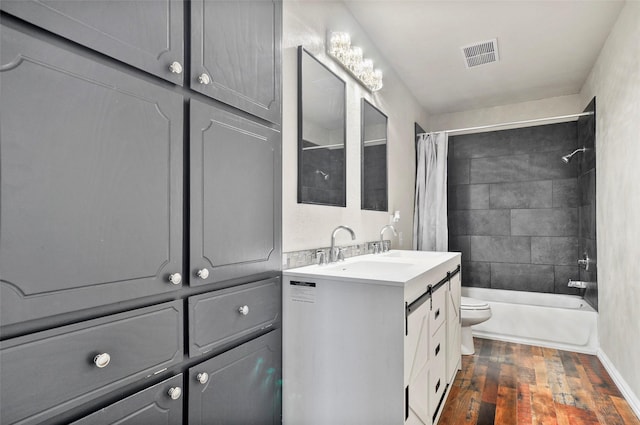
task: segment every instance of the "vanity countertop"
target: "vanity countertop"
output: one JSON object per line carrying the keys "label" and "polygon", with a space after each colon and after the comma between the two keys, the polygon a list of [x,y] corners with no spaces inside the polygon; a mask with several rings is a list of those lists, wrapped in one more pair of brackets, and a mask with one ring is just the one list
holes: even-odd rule
{"label": "vanity countertop", "polygon": [[338,280],[347,282],[391,285],[400,286],[432,273],[446,275],[447,271],[452,271],[460,261],[460,253],[452,252],[418,251],[402,250],[393,250],[380,254],[370,254],[352,257],[342,261],[325,265],[315,265],[283,270],[283,276],[315,279]]}

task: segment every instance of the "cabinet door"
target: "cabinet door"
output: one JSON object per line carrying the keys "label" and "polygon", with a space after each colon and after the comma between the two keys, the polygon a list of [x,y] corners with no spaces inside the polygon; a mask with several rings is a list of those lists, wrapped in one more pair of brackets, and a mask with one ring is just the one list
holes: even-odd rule
{"label": "cabinet door", "polygon": [[189,407],[189,425],[269,425],[281,423],[281,330],[276,330],[193,367],[189,371]]}
{"label": "cabinet door", "polygon": [[0,75],[3,91],[0,106],[0,319],[3,325],[107,304],[177,289],[178,285],[169,283],[168,276],[182,269],[182,98],[159,87],[29,36],[7,26],[1,26]]}
{"label": "cabinet door", "polygon": [[407,334],[405,338],[405,363],[409,368],[408,372],[405,367],[405,399],[405,410],[405,423],[413,425],[431,425],[429,398],[430,345],[431,341],[430,322],[430,302],[426,301],[410,313],[407,318]]}
{"label": "cabinet door", "polygon": [[183,404],[182,395],[182,373],[148,388],[98,411],[75,422],[71,425],[107,425],[111,424],[124,425],[141,425],[145,424],[162,425],[180,425],[182,421]]}
{"label": "cabinet door", "polygon": [[461,364],[461,320],[460,316],[461,288],[461,273],[459,272],[451,278],[450,285],[447,296],[447,374],[448,383],[452,383]]}
{"label": "cabinet door", "polygon": [[219,0],[215,1],[193,0],[191,6],[191,87],[195,90],[259,117],[278,124],[281,119],[281,60],[282,8],[280,0]]}
{"label": "cabinet door", "polygon": [[191,104],[190,185],[190,283],[194,285],[216,282],[264,272],[278,272],[280,268],[281,174],[280,133],[246,119],[193,100]]}
{"label": "cabinet door", "polygon": [[148,1],[126,0],[95,0],[89,1],[67,0],[3,0],[0,4],[2,9],[29,22],[83,45],[172,82],[182,85],[183,75],[174,65],[172,73],[170,66],[174,61],[183,66],[183,0],[158,0]]}

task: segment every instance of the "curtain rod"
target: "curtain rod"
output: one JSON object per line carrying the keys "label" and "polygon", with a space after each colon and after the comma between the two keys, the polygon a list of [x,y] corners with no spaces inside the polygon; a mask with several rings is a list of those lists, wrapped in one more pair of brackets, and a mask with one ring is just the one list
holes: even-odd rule
{"label": "curtain rod", "polygon": [[[521,124],[533,123],[538,122],[554,120],[561,119],[573,118],[577,118],[583,116],[593,115],[593,111],[586,112],[559,116],[543,118],[527,120],[516,121],[504,123],[494,124],[465,128],[456,129],[448,130],[444,130],[445,133],[459,132],[499,127]],[[427,134],[430,132],[426,132],[424,133],[418,133],[418,135]]]}

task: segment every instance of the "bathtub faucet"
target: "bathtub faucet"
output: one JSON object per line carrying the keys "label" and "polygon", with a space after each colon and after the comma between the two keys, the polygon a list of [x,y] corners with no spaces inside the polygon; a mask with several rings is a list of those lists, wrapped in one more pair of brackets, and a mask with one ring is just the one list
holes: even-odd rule
{"label": "bathtub faucet", "polygon": [[588,287],[591,282],[581,281],[576,281],[569,279],[568,283],[568,287],[572,288],[585,289]]}

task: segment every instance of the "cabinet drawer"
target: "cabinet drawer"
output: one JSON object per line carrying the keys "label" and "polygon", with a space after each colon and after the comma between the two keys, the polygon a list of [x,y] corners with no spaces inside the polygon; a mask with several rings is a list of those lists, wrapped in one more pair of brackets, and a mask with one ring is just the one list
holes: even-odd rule
{"label": "cabinet drawer", "polygon": [[445,286],[441,286],[439,289],[432,293],[432,302],[430,314],[430,328],[433,336],[436,333],[445,321],[446,315],[446,291]]}
{"label": "cabinet drawer", "polygon": [[18,421],[22,424],[37,423],[136,380],[140,379],[180,362],[183,357],[183,310],[180,300],[63,327],[5,341],[0,346],[0,397],[2,404],[0,423],[10,424]]}
{"label": "cabinet drawer", "polygon": [[435,416],[438,406],[441,400],[448,382],[446,378],[446,327],[441,327],[434,336],[432,345],[429,380],[429,395],[430,411],[433,416]]}
{"label": "cabinet drawer", "polygon": [[72,423],[75,425],[104,425],[115,424],[122,425],[155,424],[178,425],[182,423],[183,401],[183,386],[182,374],[179,374],[135,394],[87,416],[80,420]]}
{"label": "cabinet drawer", "polygon": [[195,356],[205,353],[236,339],[261,329],[267,328],[280,319],[281,303],[281,286],[279,278],[275,278],[224,290],[212,292],[196,296],[190,297],[188,301],[189,315],[189,356]]}

